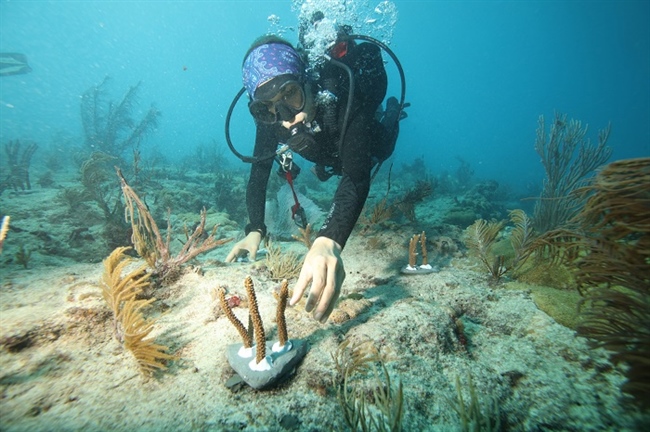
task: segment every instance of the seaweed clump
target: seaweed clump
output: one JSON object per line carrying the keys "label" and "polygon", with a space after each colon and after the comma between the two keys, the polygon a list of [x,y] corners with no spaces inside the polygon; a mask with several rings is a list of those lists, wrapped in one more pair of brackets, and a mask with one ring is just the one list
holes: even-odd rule
{"label": "seaweed clump", "polygon": [[337,397],[343,413],[344,420],[352,431],[401,431],[404,410],[403,387],[401,381],[394,385],[385,363],[386,359],[370,341],[354,343],[348,338],[341,343],[336,352],[332,355],[337,373]]}
{"label": "seaweed clump", "polygon": [[468,375],[468,379],[467,390],[469,394],[469,401],[463,397],[463,388],[461,384],[460,378],[456,375],[455,385],[457,400],[447,398],[447,402],[454,411],[458,414],[460,423],[460,430],[464,432],[485,431],[498,431],[502,430],[499,402],[496,397],[489,395],[484,395],[480,398],[474,385],[471,375]]}

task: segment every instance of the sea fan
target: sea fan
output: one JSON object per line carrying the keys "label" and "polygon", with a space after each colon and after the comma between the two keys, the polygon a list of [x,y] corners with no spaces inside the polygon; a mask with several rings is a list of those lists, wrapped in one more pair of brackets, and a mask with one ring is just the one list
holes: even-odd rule
{"label": "sea fan", "polygon": [[515,253],[515,256],[512,265],[513,268],[517,269],[526,261],[533,251],[531,247],[535,239],[535,235],[531,220],[522,209],[516,209],[509,212],[510,220],[514,224],[514,228],[511,233],[511,244]]}
{"label": "sea fan", "polygon": [[580,334],[597,340],[599,345],[613,351],[612,360],[627,363],[627,382],[622,389],[635,397],[637,401],[646,408],[650,408],[650,158],[639,158],[614,162],[606,166],[597,176],[592,184],[578,191],[589,197],[583,209],[576,218],[584,233],[582,237],[583,254],[576,259],[578,287],[584,296],[583,305],[589,306],[583,313],[584,320],[578,329]]}
{"label": "sea fan", "polygon": [[151,374],[157,369],[164,369],[167,367],[159,360],[171,360],[176,359],[176,356],[167,354],[168,347],[156,344],[153,338],[148,337],[152,331],[154,327],[155,320],[144,318],[140,310],[156,300],[155,299],[143,300],[137,300],[131,299],[125,303],[121,311],[121,322],[124,334],[124,347],[128,349],[135,357],[139,365],[142,372],[146,374]]}
{"label": "sea fan", "polygon": [[145,307],[151,304],[156,299],[137,300],[136,296],[142,293],[143,289],[149,285],[149,274],[144,273],[145,265],[123,276],[122,272],[131,261],[123,252],[131,248],[121,247],[114,250],[104,262],[104,274],[102,280],[102,294],[114,314],[115,337],[134,355],[143,373],[150,374],[156,369],[165,369],[164,364],[158,360],[176,359],[176,357],[165,352],[169,348],[154,343],[153,338],[147,338],[153,329],[155,319],[145,319],[141,311]]}
{"label": "sea fan", "polygon": [[499,280],[506,270],[503,256],[492,257],[491,254],[492,247],[499,233],[505,224],[505,221],[492,221],[488,222],[483,219],[478,219],[471,226],[467,228],[466,233],[465,242],[469,249],[474,252],[487,269],[488,269],[495,280]]}

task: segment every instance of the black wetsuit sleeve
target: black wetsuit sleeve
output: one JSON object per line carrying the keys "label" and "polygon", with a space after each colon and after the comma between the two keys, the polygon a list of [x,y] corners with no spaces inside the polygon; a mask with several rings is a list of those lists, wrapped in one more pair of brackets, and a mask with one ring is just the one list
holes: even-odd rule
{"label": "black wetsuit sleeve", "polygon": [[[264,236],[266,235],[265,214],[265,207],[267,186],[274,159],[268,158],[252,163],[246,194],[246,202],[249,218],[249,222],[244,230],[246,234],[252,231],[258,231]],[[277,145],[277,140],[272,126],[258,125],[256,135],[254,153],[254,157],[259,158],[263,158],[270,155],[274,152]]]}
{"label": "black wetsuit sleeve", "polygon": [[348,123],[344,140],[340,152],[342,175],[334,197],[333,204],[318,235],[332,239],[344,247],[362,211],[369,192],[373,149],[381,144],[383,127],[375,119],[375,113],[386,93],[387,79],[380,52],[376,46],[369,44],[361,44],[349,61],[349,66],[354,70],[364,72],[356,78],[352,115]]}
{"label": "black wetsuit sleeve", "polygon": [[350,122],[344,143],[341,156],[342,166],[342,176],[338,185],[331,208],[318,235],[329,238],[337,242],[340,246],[344,247],[362,210],[368,195],[370,184],[371,158],[369,149],[372,144],[371,134],[367,129],[370,123],[366,117],[357,116]]}

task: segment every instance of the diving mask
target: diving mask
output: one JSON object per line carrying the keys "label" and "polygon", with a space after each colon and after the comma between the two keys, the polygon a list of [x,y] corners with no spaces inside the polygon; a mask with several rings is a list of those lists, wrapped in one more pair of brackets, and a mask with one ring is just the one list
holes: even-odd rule
{"label": "diving mask", "polygon": [[[272,97],[266,96],[264,87],[272,82],[263,84],[256,92],[254,99],[249,104],[249,109],[252,116],[260,122],[269,124],[281,121],[292,121],[298,113],[302,111],[305,106],[306,99],[304,90],[302,86],[299,82],[292,80],[288,80],[279,87]],[[258,95],[260,89],[262,94]]]}

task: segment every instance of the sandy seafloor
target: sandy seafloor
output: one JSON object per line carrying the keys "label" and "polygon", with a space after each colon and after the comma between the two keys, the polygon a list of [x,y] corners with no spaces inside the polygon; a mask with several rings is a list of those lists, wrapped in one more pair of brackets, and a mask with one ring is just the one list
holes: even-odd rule
{"label": "sandy seafloor", "polygon": [[[275,300],[271,292],[278,285],[255,263],[220,264],[229,250],[228,245],[199,257],[177,282],[156,292],[161,313],[154,332],[157,342],[167,345],[181,358],[150,378],[140,374],[135,359],[112,338],[112,317],[101,295],[99,282],[103,271],[102,262],[78,263],[39,252],[38,244],[25,245],[34,251],[27,270],[14,261],[18,241],[26,241],[25,232],[64,231],[63,238],[74,228],[57,219],[52,203],[57,190],[36,188],[28,192],[4,192],[1,211],[12,216],[12,226],[0,262],[0,431],[164,431],[209,430],[217,431],[346,430],[333,383],[336,375],[332,354],[343,339],[370,340],[388,356],[387,367],[393,379],[403,382],[405,405],[403,424],[404,431],[459,430],[459,419],[448,400],[456,400],[455,381],[458,375],[465,384],[470,374],[480,399],[497,399],[504,431],[640,431],[650,424],[650,415],[638,412],[619,388],[625,380],[621,366],[612,365],[605,350],[591,348],[587,341],[540,310],[527,289],[512,289],[507,282],[491,285],[487,273],[462,254],[446,262],[435,274],[410,276],[398,273],[406,261],[406,243],[414,228],[395,229],[379,234],[385,247],[370,250],[367,236],[355,231],[343,253],[347,275],[340,304],[335,311],[338,323],[318,324],[299,306],[287,310],[289,337],[309,340],[310,350],[290,381],[268,391],[255,391],[247,387],[227,388],[226,381],[234,374],[226,360],[226,345],[239,341],[237,333],[224,316],[217,314],[211,291],[220,284],[233,293],[244,294],[243,279],[252,275],[269,340],[275,336]],[[303,244],[282,241],[281,247],[305,252]],[[465,340],[458,336],[458,319],[463,322]],[[436,201],[418,212],[436,212]],[[247,310],[236,307],[235,312],[245,322]],[[239,235],[239,231],[227,226],[224,235]]]}

